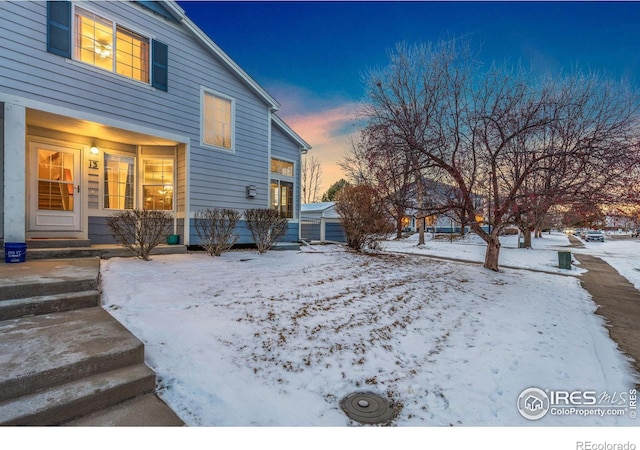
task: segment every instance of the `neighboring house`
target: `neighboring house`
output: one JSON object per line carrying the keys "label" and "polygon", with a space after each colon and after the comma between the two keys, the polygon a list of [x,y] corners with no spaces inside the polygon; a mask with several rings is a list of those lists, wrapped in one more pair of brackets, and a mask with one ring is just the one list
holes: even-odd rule
{"label": "neighboring house", "polygon": [[301,209],[301,239],[310,242],[318,242],[325,243],[329,242],[338,243],[346,243],[346,236],[342,226],[340,217],[335,206],[335,202],[320,202],[316,203],[302,204]]}
{"label": "neighboring house", "polygon": [[[105,218],[114,212],[133,208],[169,211],[174,217],[174,231],[185,245],[199,244],[193,223],[194,212],[202,208],[230,208],[238,210],[274,207],[291,220],[285,242],[299,241],[300,195],[300,154],[311,147],[275,114],[280,105],[185,15],[177,3],[140,1],[50,2],[0,2],[0,187],[0,240],[13,243],[38,238],[88,238],[93,243],[113,243]],[[252,243],[251,238],[243,224],[239,243]]]}
{"label": "neighboring house", "polygon": [[[456,188],[452,186],[425,178],[422,182],[422,195],[419,196],[415,184],[409,191],[408,206],[403,219],[403,227],[405,231],[416,232],[421,220],[426,230],[438,233],[460,233],[462,226],[458,217],[449,205],[456,203]],[[478,203],[478,208],[486,215],[487,211],[485,197],[476,194],[473,200]],[[470,232],[470,227],[466,223],[464,232]],[[482,220],[481,216],[476,220]]]}

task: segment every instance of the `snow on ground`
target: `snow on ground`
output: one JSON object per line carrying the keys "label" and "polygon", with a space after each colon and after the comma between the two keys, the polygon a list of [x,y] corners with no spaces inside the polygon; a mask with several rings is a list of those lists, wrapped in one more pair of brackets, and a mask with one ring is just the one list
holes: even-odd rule
{"label": "snow on ground", "polygon": [[[631,368],[610,338],[589,294],[580,287],[578,270],[557,270],[557,249],[566,249],[567,237],[557,233],[534,241],[534,250],[517,249],[517,238],[506,237],[501,251],[501,264],[574,275],[562,276],[528,270],[503,269],[499,274],[475,265],[401,254],[356,255],[338,246],[316,246],[298,251],[273,251],[261,256],[255,251],[232,251],[215,258],[202,254],[155,256],[151,262],[119,258],[103,261],[101,270],[103,306],[145,343],[147,363],[157,372],[161,396],[189,426],[355,426],[339,408],[339,400],[351,392],[369,390],[390,398],[399,410],[395,426],[587,426],[636,424],[627,417],[546,416],[537,422],[524,419],[515,408],[518,395],[528,387],[557,390],[594,390],[611,394],[628,391],[634,382]],[[385,246],[388,251],[411,252],[483,261],[483,244],[473,237],[457,242],[431,240],[421,249],[413,237],[400,242],[390,241]],[[586,245],[603,251],[609,247],[623,255],[624,245],[607,242]]]}
{"label": "snow on ground", "polygon": [[[500,265],[504,267],[512,267],[523,268],[567,274],[567,270],[558,268],[558,250],[567,251],[570,243],[566,235],[562,233],[544,234],[543,238],[533,239],[531,249],[518,249],[518,235],[501,236]],[[418,235],[414,234],[405,239],[388,241],[383,244],[384,250],[394,252],[404,252],[414,254],[428,255],[476,262],[483,263],[486,246],[482,240],[475,234],[468,234],[463,238],[456,236],[450,239],[448,235],[438,235],[436,240],[430,233],[425,233],[425,245],[418,246]],[[582,269],[574,266],[571,273],[575,274],[582,273]]]}

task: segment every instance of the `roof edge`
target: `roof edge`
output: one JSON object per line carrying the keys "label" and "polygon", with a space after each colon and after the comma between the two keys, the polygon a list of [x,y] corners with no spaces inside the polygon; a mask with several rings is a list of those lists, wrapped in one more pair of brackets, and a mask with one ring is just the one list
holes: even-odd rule
{"label": "roof edge", "polygon": [[276,114],[272,114],[272,118],[273,122],[295,141],[299,144],[301,151],[309,151],[312,147],[278,116]]}
{"label": "roof edge", "polygon": [[228,55],[203,31],[187,16],[185,11],[173,0],[167,0],[162,2],[164,6],[171,9],[171,11],[181,23],[212,51],[215,55],[219,57],[224,64],[234,72],[260,97],[269,105],[272,111],[276,111],[280,108],[280,104],[246,72]]}

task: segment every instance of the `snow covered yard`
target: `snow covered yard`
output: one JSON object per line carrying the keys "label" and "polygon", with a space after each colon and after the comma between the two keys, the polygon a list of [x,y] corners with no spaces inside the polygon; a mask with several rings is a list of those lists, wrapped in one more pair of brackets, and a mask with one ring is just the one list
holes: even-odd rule
{"label": "snow covered yard", "polygon": [[[400,411],[393,424],[400,426],[582,426],[635,424],[626,417],[547,416],[536,422],[521,417],[515,403],[525,388],[626,392],[634,382],[628,363],[611,340],[587,292],[581,288],[577,276],[561,276],[523,270],[504,269],[502,273],[489,272],[480,266],[391,254],[368,256],[349,253],[336,246],[320,246],[308,249],[260,254],[252,251],[233,251],[215,259],[202,254],[156,256],[150,263],[128,258],[102,261],[103,306],[145,343],[147,361],[160,378],[160,396],[191,426],[355,426],[339,408],[339,399],[355,391],[372,391],[389,397]],[[501,263],[555,271],[557,259],[556,247],[568,244],[565,236],[557,236],[537,243],[539,250],[508,249],[508,242],[503,248]],[[478,253],[477,242],[450,243],[430,241],[432,253],[447,245],[449,257]],[[403,243],[389,242],[388,250],[403,251]],[[409,239],[405,247],[422,252]]]}

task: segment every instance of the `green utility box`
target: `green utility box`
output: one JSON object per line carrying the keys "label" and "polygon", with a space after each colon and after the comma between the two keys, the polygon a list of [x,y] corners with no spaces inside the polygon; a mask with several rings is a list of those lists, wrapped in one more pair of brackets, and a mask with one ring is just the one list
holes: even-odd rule
{"label": "green utility box", "polygon": [[570,251],[558,251],[559,267],[559,268],[564,269],[571,269],[572,256]]}

